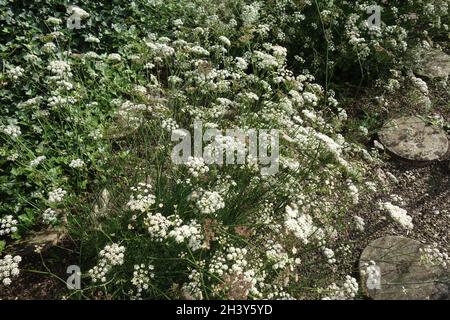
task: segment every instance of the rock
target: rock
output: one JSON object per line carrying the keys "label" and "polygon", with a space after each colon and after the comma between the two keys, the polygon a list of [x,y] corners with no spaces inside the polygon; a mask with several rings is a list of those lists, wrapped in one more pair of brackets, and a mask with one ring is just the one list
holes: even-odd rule
{"label": "rock", "polygon": [[442,159],[447,152],[448,148],[448,141],[446,133],[440,128],[429,124],[417,116],[410,116],[406,117],[402,117],[388,121],[378,133],[381,143],[391,152],[398,156],[408,160],[419,161],[430,161]]}
{"label": "rock", "polygon": [[441,78],[447,78],[450,73],[450,56],[439,50],[433,49],[423,54],[423,61],[417,69],[416,74],[430,79]]}
{"label": "rock", "polygon": [[47,229],[37,232],[33,232],[25,239],[20,241],[15,244],[17,254],[21,255],[25,255],[33,253],[38,246],[42,252],[47,249],[58,244],[65,238],[66,234],[63,229]]}
{"label": "rock", "polygon": [[105,188],[100,195],[97,202],[94,206],[94,216],[97,217],[105,216],[111,199],[110,192]]}
{"label": "rock", "polygon": [[109,127],[106,131],[106,136],[111,139],[121,139],[130,136],[136,132],[139,126],[139,122],[134,119],[136,118],[132,117],[128,118],[120,116],[119,115],[114,123],[114,124]]}
{"label": "rock", "polygon": [[[420,242],[400,236],[385,236],[371,242],[364,250],[360,259],[359,266],[363,288],[366,294],[373,299],[378,300],[446,300],[450,299],[449,268],[445,269],[441,266],[437,266],[425,265],[421,260],[421,254],[418,250],[424,246]],[[372,262],[376,263],[372,265],[372,271],[378,272],[378,274],[369,278],[367,266]]]}

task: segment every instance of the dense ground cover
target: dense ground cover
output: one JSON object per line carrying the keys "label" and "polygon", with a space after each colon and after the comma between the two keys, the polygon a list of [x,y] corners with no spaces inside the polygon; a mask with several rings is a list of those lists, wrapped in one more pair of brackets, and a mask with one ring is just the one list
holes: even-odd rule
{"label": "dense ground cover", "polygon": [[[381,23],[377,28],[368,24],[367,1],[129,1],[78,1],[75,8],[58,1],[17,2],[2,0],[1,9],[0,140],[0,248],[3,285],[13,286],[20,269],[20,256],[15,254],[15,243],[36,230],[64,230],[82,273],[82,288],[66,293],[69,298],[91,298],[101,292],[110,298],[341,299],[361,297],[355,267],[358,244],[384,225],[375,224],[358,209],[368,204],[386,216],[396,231],[405,233],[417,226],[395,199],[377,199],[376,194],[385,187],[372,170],[382,162],[382,154],[372,147],[371,139],[398,91],[407,88],[404,98],[425,113],[434,110],[427,83],[412,73],[424,49],[448,47],[448,1],[381,1]],[[246,154],[241,165],[208,163],[206,153],[193,155],[181,164],[173,163],[173,151],[178,142],[173,135],[194,137],[195,121],[207,129],[267,130],[266,140],[272,142],[267,163]],[[202,149],[214,157],[221,147],[228,151],[246,145],[246,141],[219,135],[214,139],[204,139]],[[80,28],[70,28],[65,22],[74,15],[80,18]],[[359,91],[368,91],[369,101],[360,99]],[[265,172],[276,161],[276,175]],[[435,84],[448,91],[446,79]],[[279,158],[274,156],[274,148],[279,147]]]}

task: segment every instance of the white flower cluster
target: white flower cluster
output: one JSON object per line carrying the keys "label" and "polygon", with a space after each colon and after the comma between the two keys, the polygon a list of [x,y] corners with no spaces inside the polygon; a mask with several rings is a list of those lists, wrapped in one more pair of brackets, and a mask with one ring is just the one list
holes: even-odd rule
{"label": "white flower cluster", "polygon": [[260,51],[256,50],[254,53],[254,58],[256,66],[261,69],[265,70],[276,69],[280,67],[280,65],[277,59],[273,55]]}
{"label": "white flower cluster", "polygon": [[102,282],[106,282],[106,274],[111,270],[113,266],[121,265],[124,263],[124,259],[125,247],[114,243],[110,245],[106,245],[104,249],[100,251],[99,255],[100,257],[99,261],[96,266],[89,270],[88,272],[91,277],[93,282],[101,281]]}
{"label": "white flower cluster", "polygon": [[106,59],[107,59],[108,62],[115,63],[121,62],[122,58],[120,54],[116,53],[112,53],[108,55]]}
{"label": "white flower cluster", "polygon": [[42,220],[44,224],[52,224],[56,222],[57,221],[58,213],[57,211],[50,208],[49,208],[44,211],[42,216]]}
{"label": "white flower cluster", "polygon": [[64,198],[67,193],[67,191],[61,188],[57,188],[49,192],[48,197],[48,202],[51,203],[58,203],[62,202]]}
{"label": "white flower cluster", "polygon": [[171,133],[175,130],[179,128],[179,127],[175,120],[171,118],[168,118],[163,120],[161,125],[163,129],[164,129]]}
{"label": "white flower cluster", "polygon": [[[198,198],[196,202],[196,205],[202,214],[212,214],[216,212],[221,209],[225,208],[225,203],[222,197],[219,192],[215,191],[204,191]],[[192,197],[195,198],[195,196]]]}
{"label": "white flower cluster", "polygon": [[62,20],[58,18],[54,17],[49,17],[44,21],[47,23],[53,25],[58,25],[62,23]]}
{"label": "white flower cluster", "polygon": [[369,290],[376,289],[381,289],[381,273],[380,268],[376,265],[375,261],[372,260],[368,263],[364,263],[363,266],[366,269],[362,269],[361,274],[366,277],[366,285]]}
{"label": "white flower cluster", "polygon": [[227,37],[223,36],[220,36],[219,39],[220,43],[221,42],[227,47],[231,46],[231,42],[230,41]]}
{"label": "white flower cluster", "polygon": [[15,81],[22,77],[25,70],[22,67],[18,66],[10,69],[6,72],[8,77]]}
{"label": "white flower cluster", "polygon": [[191,220],[189,224],[184,224],[178,215],[171,216],[169,219],[158,213],[153,214],[149,212],[144,220],[144,223],[147,228],[152,240],[162,242],[170,239],[174,240],[178,244],[186,242],[190,249],[194,251],[203,248],[203,242],[204,238],[202,232],[202,226],[195,220]]}
{"label": "white flower cluster", "polygon": [[247,27],[251,26],[255,23],[256,23],[259,18],[260,3],[255,2],[249,5],[245,5],[242,9],[241,17],[245,26]]}
{"label": "white flower cluster", "polygon": [[130,210],[134,211],[138,211],[145,212],[155,203],[156,199],[154,195],[150,193],[152,188],[152,184],[142,183],[138,183],[137,187],[132,187],[129,189],[135,193],[130,196],[130,199],[126,205]]}
{"label": "white flower cluster", "polygon": [[184,296],[188,299],[196,299],[198,300],[203,299],[202,286],[202,274],[200,273],[195,269],[193,269],[189,275],[188,277],[189,281],[183,284],[182,289]]}
{"label": "white flower cluster", "polygon": [[81,168],[85,166],[85,162],[81,159],[75,159],[70,162],[69,167],[74,168]]}
{"label": "white flower cluster", "polygon": [[363,230],[364,232],[365,226],[365,222],[363,218],[359,216],[354,216],[354,220],[356,227],[356,229],[362,232]]}
{"label": "white flower cluster", "polygon": [[31,161],[30,162],[30,167],[34,167],[39,165],[40,163],[46,159],[46,156],[39,156],[37,157]]}
{"label": "white flower cluster", "polygon": [[355,204],[355,205],[359,203],[359,191],[357,187],[351,182],[350,181],[348,188],[350,192],[350,194],[352,198],[353,204]]}
{"label": "white flower cluster", "polygon": [[291,232],[305,244],[309,244],[309,239],[314,233],[318,229],[314,227],[312,218],[309,214],[300,213],[296,205],[292,204],[288,206],[287,205],[284,220],[284,224],[287,230]]}
{"label": "white flower cluster", "polygon": [[18,276],[20,272],[19,267],[19,263],[20,263],[22,259],[20,256],[15,256],[7,255],[2,259],[0,259],[0,281],[6,286],[10,285],[12,281],[11,278],[17,277]]}
{"label": "white flower cluster", "polygon": [[12,124],[11,124],[4,126],[0,126],[0,131],[8,135],[13,138],[16,138],[22,134],[19,126]]}
{"label": "white flower cluster", "polygon": [[180,243],[187,241],[187,245],[194,251],[203,248],[203,236],[201,232],[201,225],[197,222],[195,220],[191,220],[190,224],[185,224],[177,225],[174,229],[169,232],[168,237],[173,238],[175,242]]}
{"label": "white flower cluster", "polygon": [[167,238],[169,228],[172,226],[172,222],[161,214],[159,213],[151,214],[153,213],[148,213],[146,218],[144,219],[144,223],[148,229],[148,232],[153,240],[161,242]]}
{"label": "white flower cluster", "polygon": [[414,76],[411,76],[410,78],[413,84],[422,94],[427,95],[428,95],[429,91],[427,84],[424,80],[421,79]]}
{"label": "white flower cluster", "polygon": [[45,43],[42,47],[42,51],[45,53],[52,53],[57,51],[57,49],[56,45],[52,42],[49,42]]}
{"label": "white flower cluster", "polygon": [[51,61],[47,67],[47,71],[48,69],[56,78],[54,79],[66,79],[72,77],[71,69],[70,64],[62,60],[54,60],[56,61]]}
{"label": "white flower cluster", "polygon": [[54,109],[59,107],[63,107],[63,106],[72,104],[76,102],[76,99],[72,97],[53,96],[50,96],[47,101],[49,106]]}
{"label": "white flower cluster", "polygon": [[[288,254],[284,249],[280,243],[276,243],[272,240],[268,240],[266,246],[266,256],[270,262],[273,262],[272,269],[277,270],[284,269],[288,266],[292,268],[292,266],[300,264],[301,262],[299,258],[294,259],[290,258]],[[295,248],[293,252],[296,252]]]}
{"label": "white flower cluster", "polygon": [[324,254],[327,259],[327,260],[329,264],[335,264],[336,262],[335,254],[333,250],[329,248],[324,248],[323,251]]}
{"label": "white flower cluster", "polygon": [[327,296],[322,299],[324,300],[346,300],[351,299],[355,297],[358,291],[358,284],[356,279],[348,275],[347,274],[344,284],[340,287],[334,283],[329,286],[326,290],[329,294]]}
{"label": "white flower cluster", "polygon": [[230,136],[225,136],[220,134],[215,136],[212,142],[205,146],[203,156],[207,163],[215,163],[222,164],[224,154],[228,155],[236,153],[237,159],[244,158],[246,154],[246,145],[244,141],[238,137]]}
{"label": "white flower cluster", "polygon": [[236,57],[236,67],[240,70],[246,70],[248,67],[248,63],[244,58],[240,57]]}
{"label": "white flower cluster", "polygon": [[427,245],[419,249],[419,250],[421,254],[421,262],[428,265],[435,265],[440,266],[444,268],[447,268],[450,264],[450,258],[448,254],[443,250],[439,249],[437,244],[435,243],[431,245]]}
{"label": "white flower cluster", "polygon": [[88,18],[91,15],[83,9],[75,5],[72,5],[68,7],[67,10],[68,13],[76,16],[82,19]]}
{"label": "white flower cluster", "polygon": [[380,204],[380,207],[385,210],[389,213],[391,218],[401,226],[406,229],[409,230],[413,229],[412,217],[408,215],[406,210],[394,205],[389,202],[385,202]]}
{"label": "white flower cluster", "polygon": [[100,39],[99,39],[96,37],[90,34],[86,36],[85,37],[85,41],[88,43],[100,43]]}
{"label": "white flower cluster", "polygon": [[202,175],[208,172],[209,168],[205,163],[204,159],[200,157],[195,157],[189,156],[186,163],[185,164],[188,168],[189,173],[194,177],[197,177]]}
{"label": "white flower cluster", "polygon": [[14,219],[12,215],[7,215],[0,219],[0,236],[11,234],[16,232],[17,231],[17,227],[16,226],[18,223],[19,222],[15,219]]}
{"label": "white flower cluster", "polygon": [[150,283],[151,279],[155,276],[153,272],[155,266],[151,265],[139,264],[141,265],[134,265],[134,269],[133,276],[131,283],[135,286],[137,291],[136,298],[140,298],[141,296],[142,291],[148,290]]}
{"label": "white flower cluster", "polygon": [[[241,248],[230,246],[226,249],[225,255],[219,254],[214,257],[210,265],[210,272],[218,275],[223,276],[230,269],[234,272],[242,273],[247,265],[247,261],[245,257],[247,253],[247,248]],[[228,262],[232,263],[231,268],[228,264]]]}
{"label": "white flower cluster", "polygon": [[222,278],[222,280],[226,281],[234,278],[240,285],[245,297],[249,294],[256,296],[261,295],[256,285],[260,282],[262,283],[265,277],[265,273],[258,275],[255,270],[251,268],[247,259],[248,250],[245,248],[241,248],[233,246],[228,246],[225,251],[218,251],[214,256],[209,266],[209,273],[214,274]]}
{"label": "white flower cluster", "polygon": [[200,56],[208,56],[210,55],[209,51],[204,48],[200,46],[197,45],[192,47],[189,50],[191,53]]}
{"label": "white flower cluster", "polygon": [[160,58],[155,60],[159,60],[163,58],[171,56],[175,54],[175,52],[174,48],[173,48],[168,45],[164,43],[146,42],[146,44],[154,54]]}

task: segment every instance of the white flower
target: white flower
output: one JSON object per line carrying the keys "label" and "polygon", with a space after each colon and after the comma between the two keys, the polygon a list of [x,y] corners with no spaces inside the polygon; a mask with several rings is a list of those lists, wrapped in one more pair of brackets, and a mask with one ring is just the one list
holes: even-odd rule
{"label": "white flower", "polygon": [[236,67],[241,70],[246,70],[248,68],[248,64],[246,60],[245,59],[240,57],[236,57]]}
{"label": "white flower", "polygon": [[358,216],[355,216],[354,219],[356,227],[359,231],[364,231],[365,226],[365,222],[364,219]]}
{"label": "white flower", "polygon": [[356,296],[359,287],[356,279],[348,275],[347,274],[345,282],[343,283],[342,287],[340,287],[334,283],[329,286],[326,290],[328,293],[328,295],[322,299],[325,300],[345,300],[354,298]]}
{"label": "white flower", "polygon": [[306,103],[311,105],[313,106],[317,106],[318,101],[318,97],[313,93],[309,92],[304,92],[302,95],[303,98]]}
{"label": "white flower", "polygon": [[100,258],[96,266],[88,271],[91,277],[93,282],[101,281],[102,282],[106,282],[106,274],[111,270],[113,266],[121,265],[124,263],[124,259],[125,247],[114,243],[110,245],[106,245],[104,249],[99,252]]}
{"label": "white flower", "polygon": [[203,158],[189,156],[187,161],[185,164],[188,168],[189,172],[193,177],[197,177],[206,173],[209,171],[209,167],[207,165],[206,166]]}
{"label": "white flower", "polygon": [[23,76],[25,70],[21,67],[19,66],[15,66],[17,67],[13,67],[7,70],[6,73],[8,77],[15,81],[19,79],[19,78]]}
{"label": "white flower", "polygon": [[83,160],[79,159],[75,159],[70,162],[69,167],[74,168],[81,168],[85,166],[85,164]]}
{"label": "white flower", "polygon": [[355,204],[355,205],[359,203],[359,191],[357,187],[352,183],[349,183],[349,187],[350,194],[352,198],[353,204]]}
{"label": "white flower", "polygon": [[201,233],[201,225],[194,220],[192,220],[188,225],[184,224],[176,227],[169,232],[168,236],[174,239],[175,242],[180,243],[187,241],[188,246],[194,251],[198,250],[198,249],[202,248],[203,240],[203,236]]}
{"label": "white flower", "polygon": [[74,5],[72,5],[68,7],[67,11],[68,13],[78,17],[82,19],[87,18],[90,16],[86,11],[79,7]]}
{"label": "white flower", "polygon": [[42,51],[45,53],[52,53],[57,51],[57,47],[56,46],[53,42],[47,42],[49,43],[45,43],[42,47]]}
{"label": "white flower", "polygon": [[445,268],[450,265],[450,258],[446,251],[442,249],[439,249],[438,245],[435,243],[431,244],[433,245],[427,245],[419,249],[419,250],[421,254],[421,258],[420,259],[423,264],[428,265],[434,266],[435,265]]}
{"label": "white flower", "polygon": [[176,27],[182,26],[184,24],[182,20],[183,19],[176,19],[173,21],[173,25]]}
{"label": "white flower", "polygon": [[[159,58],[163,58],[171,56],[175,54],[175,49],[164,43],[158,43],[150,42],[146,42],[146,45],[151,49],[149,50],[153,51],[155,55],[161,57]],[[150,69],[153,68],[152,66]],[[154,64],[149,64],[152,65]]]}
{"label": "white flower", "polygon": [[155,203],[156,199],[154,195],[150,193],[152,186],[151,184],[143,183],[138,183],[137,187],[130,187],[134,194],[131,195],[128,202],[126,206],[133,211],[138,211],[145,212],[150,209],[151,206]]}
{"label": "white flower", "polygon": [[7,215],[0,219],[0,236],[11,234],[17,232],[17,227],[18,221],[15,219],[14,219],[12,215]]}
{"label": "white flower", "polygon": [[107,56],[107,61],[110,62],[116,63],[114,62],[120,62],[122,59],[120,55],[121,54],[116,53],[112,53]]}
{"label": "white flower", "polygon": [[190,52],[196,55],[201,56],[208,56],[210,55],[209,51],[200,46],[197,45],[190,48]]}
{"label": "white flower", "polygon": [[0,131],[8,135],[13,138],[16,138],[22,134],[20,127],[14,124],[10,124],[6,126],[0,126]]}
{"label": "white flower", "polygon": [[11,279],[16,277],[20,274],[19,265],[22,259],[20,256],[15,256],[7,255],[2,259],[0,259],[0,281],[4,284],[2,285],[8,286],[12,283]]}
{"label": "white flower", "polygon": [[52,25],[60,25],[62,22],[62,20],[58,18],[54,17],[50,17],[46,19],[45,22]]}
{"label": "white flower", "polygon": [[228,38],[224,36],[220,36],[219,39],[219,41],[223,43],[224,45],[228,47],[231,46],[231,43],[229,39]]}
{"label": "white flower", "polygon": [[136,288],[137,292],[134,298],[138,298],[138,300],[141,296],[142,291],[148,290],[150,286],[151,279],[154,278],[155,274],[153,273],[154,267],[153,265],[149,265],[141,264],[139,265],[134,265],[134,269],[133,276],[131,282]]}
{"label": "white flower", "polygon": [[169,228],[174,224],[160,213],[151,214],[153,213],[148,213],[146,218],[144,219],[144,223],[148,229],[147,228],[148,232],[153,240],[161,242],[167,238]]}
{"label": "white flower", "polygon": [[96,37],[90,34],[86,36],[85,37],[85,41],[89,43],[100,43],[100,40]]}
{"label": "white flower", "polygon": [[385,210],[389,213],[391,218],[401,226],[406,229],[410,230],[413,229],[412,217],[408,215],[406,210],[394,205],[389,202],[385,202],[380,204],[381,208]]}
{"label": "white flower", "polygon": [[371,261],[367,264],[366,262],[364,265],[366,268],[362,270],[362,274],[367,277],[366,281],[366,285],[369,290],[377,289],[381,289],[381,273],[380,268],[376,265],[375,261]]}
{"label": "white flower", "polygon": [[324,254],[328,260],[328,263],[332,264],[336,263],[335,255],[333,250],[329,248],[324,248],[323,251]]}
{"label": "white flower", "polygon": [[287,230],[291,232],[305,244],[309,244],[309,239],[314,233],[317,229],[313,223],[312,217],[304,213],[300,213],[296,205],[292,204],[287,206],[286,205],[286,209],[284,220],[284,225]]}
{"label": "white flower", "polygon": [[196,202],[197,207],[203,215],[204,214],[212,214],[225,207],[225,203],[222,197],[218,192],[214,191],[205,191]]}
{"label": "white flower", "polygon": [[72,76],[70,64],[62,60],[53,60],[55,61],[51,61],[47,67],[47,71],[48,70],[52,73],[59,79],[67,78]]}
{"label": "white flower", "polygon": [[56,222],[57,220],[58,212],[50,208],[48,208],[43,212],[42,219],[44,224],[52,224]]}
{"label": "white flower", "polygon": [[167,130],[168,132],[172,132],[175,130],[179,129],[179,126],[175,120],[171,118],[168,118],[163,120],[161,125],[163,129]]}
{"label": "white flower", "polygon": [[49,192],[48,198],[48,202],[51,203],[58,203],[62,202],[64,197],[67,193],[68,192],[61,188],[57,188]]}
{"label": "white flower", "polygon": [[245,26],[250,26],[257,22],[259,18],[259,11],[260,7],[259,3],[255,2],[249,5],[245,5],[242,10],[241,17]]}

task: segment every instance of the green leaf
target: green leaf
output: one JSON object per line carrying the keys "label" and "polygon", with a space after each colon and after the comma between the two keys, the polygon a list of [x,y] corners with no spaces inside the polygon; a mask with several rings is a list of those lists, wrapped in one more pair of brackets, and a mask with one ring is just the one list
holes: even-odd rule
{"label": "green leaf", "polygon": [[6,242],[4,241],[0,241],[0,255],[2,253],[6,246]]}

